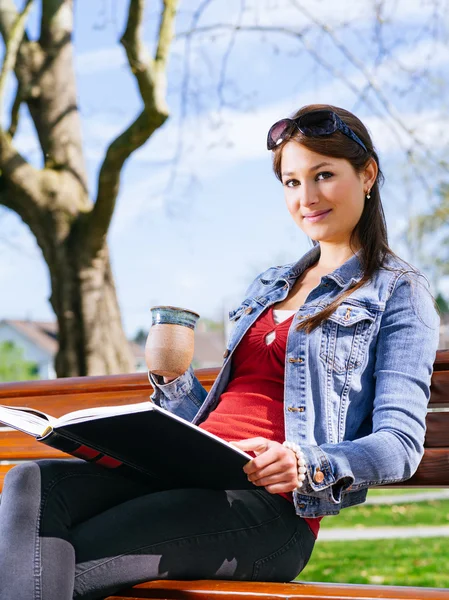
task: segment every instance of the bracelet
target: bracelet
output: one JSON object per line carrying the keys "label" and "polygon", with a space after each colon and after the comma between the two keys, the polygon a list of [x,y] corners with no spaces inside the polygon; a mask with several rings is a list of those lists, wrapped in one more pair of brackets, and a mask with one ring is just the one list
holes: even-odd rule
{"label": "bracelet", "polygon": [[302,486],[305,479],[306,468],[305,459],[304,455],[299,445],[293,442],[283,441],[283,446],[293,451],[296,457],[297,461],[297,465],[298,473],[297,472],[298,480],[298,485],[295,491],[299,491]]}

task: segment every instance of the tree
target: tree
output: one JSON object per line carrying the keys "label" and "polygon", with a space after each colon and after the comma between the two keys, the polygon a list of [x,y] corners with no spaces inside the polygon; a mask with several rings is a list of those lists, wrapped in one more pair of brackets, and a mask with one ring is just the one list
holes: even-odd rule
{"label": "tree", "polygon": [[30,380],[37,379],[37,365],[30,361],[26,361],[23,356],[23,351],[12,342],[7,341],[0,344],[0,382],[6,382]]}
{"label": "tree", "polygon": [[[167,62],[172,39],[177,0],[163,0],[153,59],[142,44],[141,33],[145,0],[129,0],[126,29],[121,39],[143,103],[141,115],[109,146],[100,171],[95,195],[88,195],[72,61],[72,0],[34,0],[40,4],[42,13],[39,38],[33,41],[25,32],[26,12],[33,0],[21,0],[26,8],[21,16],[13,0],[0,0],[0,31],[8,48],[0,80],[0,105],[7,75],[13,68],[18,84],[9,129],[0,131],[0,203],[18,213],[35,235],[49,269],[52,287],[51,302],[59,322],[60,348],[56,362],[57,375],[76,375],[125,371],[130,368],[130,356],[123,333],[105,237],[114,211],[123,164],[169,116],[165,95]],[[184,0],[192,19],[176,36],[184,45],[180,60],[183,70],[180,80],[179,141],[174,163],[174,173],[186,155],[196,156],[202,131],[198,127],[187,144],[181,134],[189,113],[203,114],[215,136],[208,149],[233,143],[223,127],[235,117],[234,108],[253,113],[262,77],[256,77],[256,90],[249,90],[252,71],[258,60],[266,66],[270,57],[279,55],[278,62],[262,75],[271,85],[270,103],[294,91],[301,104],[310,79],[333,87],[337,82],[351,94],[354,110],[364,109],[383,124],[382,136],[397,144],[400,156],[390,169],[406,166],[410,190],[402,195],[404,221],[408,221],[413,200],[429,199],[433,192],[431,184],[449,171],[447,160],[436,141],[443,138],[425,129],[433,120],[437,133],[448,113],[441,99],[445,97],[448,79],[441,48],[446,45],[445,15],[448,9],[445,0],[422,1],[414,4],[415,22],[410,25],[403,20],[402,2],[389,3],[379,0],[347,3],[348,11],[329,10],[328,1],[280,0]],[[27,106],[35,126],[44,159],[43,169],[34,169],[15,149],[13,140],[21,104]],[[257,52],[239,52],[239,42],[253,35],[261,41]],[[245,72],[243,94],[233,78],[232,65],[239,64]],[[406,250],[417,242],[406,226]],[[313,71],[304,69],[304,55],[313,62]],[[217,20],[213,10],[221,3],[225,10]],[[185,180],[198,181],[195,173]],[[182,197],[177,186],[173,194]]]}
{"label": "tree", "polygon": [[[121,40],[142,98],[142,110],[128,128],[110,144],[100,169],[95,200],[89,196],[81,136],[73,62],[72,32],[73,16],[73,0],[41,0],[40,38],[32,41],[25,30],[25,22],[33,0],[27,0],[23,12],[19,12],[13,0],[2,0],[0,6],[0,32],[7,48],[0,80],[0,114],[6,76],[13,69],[17,80],[17,93],[12,109],[11,124],[8,130],[0,126],[0,204],[16,212],[35,236],[49,270],[52,290],[50,301],[58,321],[59,349],[55,363],[57,376],[74,376],[124,372],[132,370],[132,358],[123,329],[109,257],[107,235],[119,189],[121,171],[125,162],[137,148],[143,145],[168,117],[166,98],[166,71],[178,0],[163,0],[155,56],[151,57],[141,40],[141,33],[145,0],[130,0],[125,31]],[[19,108],[23,103],[27,106],[36,130],[42,152],[44,167],[36,170],[14,147],[13,137],[17,126]]]}

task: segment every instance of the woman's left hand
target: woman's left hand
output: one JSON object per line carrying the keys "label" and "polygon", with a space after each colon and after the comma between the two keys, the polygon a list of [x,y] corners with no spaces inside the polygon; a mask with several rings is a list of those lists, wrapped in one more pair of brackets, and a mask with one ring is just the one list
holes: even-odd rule
{"label": "woman's left hand", "polygon": [[257,486],[263,486],[271,494],[290,492],[294,490],[298,485],[298,475],[297,460],[294,452],[286,448],[280,443],[262,437],[258,437],[230,443],[245,452],[253,451],[257,456],[244,466],[244,470],[248,477],[248,480],[252,482]]}

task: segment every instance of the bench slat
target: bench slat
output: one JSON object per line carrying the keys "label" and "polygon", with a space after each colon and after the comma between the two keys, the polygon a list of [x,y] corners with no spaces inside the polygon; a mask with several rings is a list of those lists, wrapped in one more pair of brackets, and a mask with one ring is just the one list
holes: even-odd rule
{"label": "bench slat", "polygon": [[[397,484],[390,484],[399,487],[449,487],[449,448],[430,448],[425,451],[424,456],[418,469],[414,476],[405,482],[400,482]],[[69,458],[70,456],[49,447],[32,439],[31,442],[36,446],[35,450],[30,443],[27,449],[3,450],[1,439],[0,442],[0,457],[4,460],[35,460],[41,458]],[[0,465],[0,491],[2,487],[4,474],[14,465]],[[19,436],[30,437],[20,433],[12,432],[7,432],[13,434],[12,437],[17,437],[18,441]]]}
{"label": "bench slat", "polygon": [[425,446],[426,448],[441,447],[449,447],[449,412],[431,412],[427,414],[426,420],[427,432],[426,430]]}
{"label": "bench slat", "polygon": [[150,397],[151,389],[146,390],[110,391],[106,393],[100,392],[87,392],[80,394],[68,394],[43,396],[35,395],[22,398],[13,397],[11,398],[1,398],[2,404],[10,406],[32,408],[40,411],[57,418],[73,411],[111,405],[109,406],[123,405],[149,401]]}
{"label": "bench slat", "polygon": [[0,460],[33,460],[41,458],[66,458],[69,456],[43,443],[36,441],[34,437],[28,435],[17,431],[8,431],[0,432]]}
{"label": "bench slat", "polygon": [[185,600],[207,600],[211,599],[224,600],[260,600],[289,599],[310,600],[319,599],[346,600],[350,599],[367,600],[383,599],[394,600],[449,600],[449,589],[408,587],[402,586],[383,586],[348,584],[304,583],[277,583],[214,581],[205,580],[197,581],[173,581],[166,580],[150,582],[136,586],[117,595],[110,596],[104,600],[140,600],[144,599]]}

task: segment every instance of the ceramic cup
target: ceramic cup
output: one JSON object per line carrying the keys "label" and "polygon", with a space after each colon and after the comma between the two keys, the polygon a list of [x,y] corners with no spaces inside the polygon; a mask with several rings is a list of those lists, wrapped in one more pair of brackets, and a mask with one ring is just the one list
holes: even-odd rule
{"label": "ceramic cup", "polygon": [[146,361],[149,371],[155,374],[169,378],[175,378],[184,373],[189,367],[193,359],[194,349],[194,328],[199,317],[197,313],[187,309],[169,306],[155,306],[150,309],[152,322],[146,344],[145,353]]}

